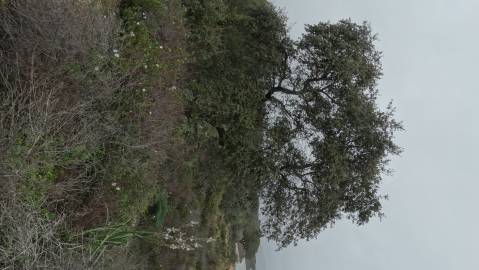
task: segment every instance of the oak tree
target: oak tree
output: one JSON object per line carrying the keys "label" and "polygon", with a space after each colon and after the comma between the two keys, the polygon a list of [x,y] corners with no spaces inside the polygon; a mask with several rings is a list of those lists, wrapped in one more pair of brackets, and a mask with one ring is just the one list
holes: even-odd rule
{"label": "oak tree", "polygon": [[400,149],[393,141],[394,132],[401,129],[401,124],[393,119],[393,108],[390,104],[384,111],[377,104],[377,82],[381,75],[381,54],[374,46],[375,37],[367,23],[357,24],[345,19],[336,23],[320,23],[316,25],[307,25],[305,33],[292,50],[285,50],[284,59],[285,67],[276,75],[264,97],[267,108],[264,150],[265,166],[269,171],[262,194],[264,222],[263,232],[282,247],[301,239],[315,238],[320,231],[344,215],[359,224],[366,223],[371,217],[381,214],[381,196],[378,190],[382,175],[387,171],[388,156],[400,153]]}

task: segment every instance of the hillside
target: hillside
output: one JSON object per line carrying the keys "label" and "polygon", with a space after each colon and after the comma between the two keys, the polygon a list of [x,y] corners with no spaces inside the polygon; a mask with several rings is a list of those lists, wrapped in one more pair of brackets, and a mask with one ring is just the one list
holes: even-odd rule
{"label": "hillside", "polygon": [[[303,238],[310,239],[343,215],[360,224],[381,213],[381,195],[377,193],[381,173],[385,170],[388,154],[399,154],[399,149],[392,141],[394,131],[402,127],[392,119],[392,110],[381,112],[375,104],[375,80],[380,77],[379,54],[374,48],[370,28],[347,21],[311,26],[301,42],[288,38],[286,19],[270,2],[259,0],[101,0],[2,0],[0,4],[0,191],[0,269],[227,269],[243,258],[253,268],[260,237],[266,236],[282,247]],[[263,225],[258,218],[260,210],[266,218]]]}
{"label": "hillside", "polygon": [[[237,147],[217,144],[220,136],[212,123],[226,126],[243,112],[220,109],[231,93],[221,85],[228,80],[231,88],[249,76],[240,71],[250,69],[253,63],[231,64],[241,59],[243,53],[251,54],[253,48],[239,48],[250,43],[255,33],[228,32],[237,29],[236,23],[250,24],[256,21],[242,13],[268,7],[265,3],[245,2],[241,6],[221,1],[212,1],[202,7],[198,1],[105,1],[100,4],[87,1],[79,2],[71,0],[49,1],[24,0],[2,2],[0,23],[1,83],[1,160],[2,184],[0,229],[0,269],[63,269],[70,267],[82,269],[170,269],[184,265],[195,265],[200,269],[223,269],[235,262],[234,233],[243,228],[257,230],[258,194],[254,187],[231,186],[231,161],[225,162],[223,156],[233,157]],[[252,130],[262,122],[257,111],[250,115],[244,114],[241,125],[229,127],[239,130],[246,125],[257,142],[260,136]],[[254,95],[254,84],[244,89],[245,95]],[[227,144],[236,144],[241,142],[220,138]],[[247,206],[240,202],[248,194]],[[217,95],[222,90],[225,96]]]}

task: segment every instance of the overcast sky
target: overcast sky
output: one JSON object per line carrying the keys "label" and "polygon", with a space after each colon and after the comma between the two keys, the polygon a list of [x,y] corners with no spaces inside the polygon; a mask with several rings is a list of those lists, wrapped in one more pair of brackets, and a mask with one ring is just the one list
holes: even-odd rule
{"label": "overcast sky", "polygon": [[258,257],[257,270],[405,270],[447,270],[479,269],[478,245],[479,241],[478,191],[479,187],[478,174],[479,127],[477,119],[479,112],[478,69],[479,61],[479,48],[478,21],[479,1],[475,0],[317,0],[273,0],[277,6],[284,8],[290,20],[293,37],[302,34],[304,23],[313,24],[320,21],[336,21],[342,18],[350,18],[355,22],[369,21],[374,32],[380,34],[377,46],[383,53],[384,76],[380,83],[381,105],[392,99],[397,108],[397,119],[403,120],[406,131],[397,135],[397,141],[404,149],[402,156],[393,160],[391,167],[396,171],[394,175],[384,179],[383,190],[390,195],[390,200],[383,205],[387,217],[381,222],[376,220],[363,227],[356,227],[348,222],[340,222],[334,228],[326,230],[318,239],[275,253],[274,246],[263,242]]}

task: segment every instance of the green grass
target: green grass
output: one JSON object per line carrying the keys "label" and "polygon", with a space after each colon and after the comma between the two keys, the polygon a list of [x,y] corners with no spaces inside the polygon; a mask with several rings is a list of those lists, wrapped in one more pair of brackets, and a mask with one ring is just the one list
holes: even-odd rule
{"label": "green grass", "polygon": [[164,192],[160,192],[157,196],[156,198],[154,207],[156,211],[154,211],[154,219],[155,227],[157,228],[161,228],[165,221],[166,216],[168,212],[168,197],[166,193]]}
{"label": "green grass", "polygon": [[91,257],[95,258],[95,261],[99,259],[107,249],[109,249],[115,246],[126,246],[128,242],[132,240],[132,238],[138,238],[145,239],[152,236],[154,232],[136,229],[131,227],[130,220],[126,222],[100,227],[83,231],[80,235],[76,236],[83,240],[82,241],[86,240],[88,248],[89,254],[91,254]]}

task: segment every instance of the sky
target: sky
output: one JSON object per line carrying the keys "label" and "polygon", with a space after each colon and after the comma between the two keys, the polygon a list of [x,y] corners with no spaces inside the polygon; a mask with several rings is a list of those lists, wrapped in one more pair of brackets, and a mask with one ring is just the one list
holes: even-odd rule
{"label": "sky", "polygon": [[479,112],[479,94],[476,74],[479,70],[479,38],[477,34],[479,1],[475,0],[296,0],[273,0],[277,6],[283,8],[290,19],[291,35],[297,37],[301,35],[304,25],[325,21],[334,22],[342,18],[350,18],[356,22],[368,21],[379,39],[375,46],[383,52],[383,77],[379,84],[380,98],[378,102],[384,106],[391,98],[397,108],[396,119],[402,120],[406,131],[397,134],[397,142],[405,149],[401,156],[393,159],[390,165],[395,172],[392,176],[383,177],[383,192],[389,194],[390,199],[383,204],[386,218],[381,221],[375,220],[360,228],[347,221],[338,222],[335,227],[326,230],[316,239],[276,252],[274,245],[263,240],[257,258],[257,270],[386,270],[422,270],[426,269],[443,270],[458,270],[479,269],[478,245],[479,241],[479,216],[476,209],[479,204],[478,158],[479,148],[479,127],[477,119]]}

